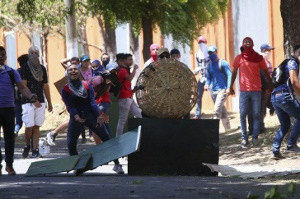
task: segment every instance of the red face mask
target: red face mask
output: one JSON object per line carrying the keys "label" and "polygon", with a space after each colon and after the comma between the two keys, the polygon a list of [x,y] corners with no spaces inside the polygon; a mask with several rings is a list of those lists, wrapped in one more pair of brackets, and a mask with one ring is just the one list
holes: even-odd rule
{"label": "red face mask", "polygon": [[158,56],[157,55],[159,49],[159,45],[155,44],[153,44],[150,46],[150,50],[151,58],[154,60],[152,61],[156,61]]}

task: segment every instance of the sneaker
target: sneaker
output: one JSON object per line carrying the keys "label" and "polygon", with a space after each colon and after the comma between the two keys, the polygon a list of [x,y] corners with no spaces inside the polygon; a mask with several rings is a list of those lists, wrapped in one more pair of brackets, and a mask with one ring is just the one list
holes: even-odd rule
{"label": "sneaker", "polygon": [[24,147],[24,150],[22,154],[23,158],[27,158],[29,154],[30,149],[30,145],[28,145]]}
{"label": "sneaker", "polygon": [[113,171],[114,171],[118,174],[124,174],[124,170],[122,169],[122,165],[118,164],[114,165]]}
{"label": "sneaker", "polygon": [[287,146],[287,147],[286,151],[289,152],[296,152],[296,153],[300,152],[300,149],[296,144],[292,146]]}
{"label": "sneaker", "polygon": [[37,158],[42,157],[39,152],[39,149],[38,148],[32,151],[32,156],[30,157],[34,158]]}
{"label": "sneaker", "polygon": [[198,116],[194,116],[193,119],[200,119],[200,117]]}
{"label": "sneaker", "polygon": [[286,158],[283,156],[282,155],[279,151],[278,153],[273,153],[272,151],[271,159],[276,160],[280,160]]}
{"label": "sneaker", "polygon": [[258,144],[259,143],[257,138],[253,138],[252,141],[253,146],[257,146]]}
{"label": "sneaker", "polygon": [[243,148],[247,148],[249,144],[248,140],[243,139],[241,143],[241,147]]}
{"label": "sneaker", "polygon": [[47,141],[50,146],[55,146],[55,137],[53,132],[49,132],[46,137],[47,137]]}
{"label": "sneaker", "polygon": [[6,166],[6,168],[5,169],[9,176],[10,175],[16,175],[16,174],[15,170],[11,167]]}

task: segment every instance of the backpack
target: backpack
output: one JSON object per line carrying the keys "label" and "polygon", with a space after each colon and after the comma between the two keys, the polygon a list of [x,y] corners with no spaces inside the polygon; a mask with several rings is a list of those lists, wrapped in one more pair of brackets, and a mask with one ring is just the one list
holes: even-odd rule
{"label": "backpack", "polygon": [[286,83],[284,82],[285,76],[286,75],[285,72],[285,67],[288,61],[292,60],[290,59],[285,59],[280,65],[273,70],[272,75],[272,83],[274,88],[276,88],[282,84]]}
{"label": "backpack", "polygon": [[[67,83],[66,86],[65,84],[63,88],[65,92],[69,95],[71,95],[71,91],[69,86]],[[87,82],[86,81],[82,81],[83,84],[87,91],[89,90],[89,86]]]}
{"label": "backpack", "polygon": [[19,100],[21,99],[21,95],[18,93],[18,89],[16,85],[14,73],[13,69],[12,69],[8,71],[7,71],[11,81],[12,87],[14,92],[14,96],[15,100]]}

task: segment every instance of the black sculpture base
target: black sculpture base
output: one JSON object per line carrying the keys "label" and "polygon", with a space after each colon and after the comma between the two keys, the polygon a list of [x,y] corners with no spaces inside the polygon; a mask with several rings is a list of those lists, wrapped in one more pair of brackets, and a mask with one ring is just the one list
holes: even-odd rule
{"label": "black sculpture base", "polygon": [[131,130],[137,128],[140,124],[142,127],[142,133],[139,151],[128,156],[128,175],[189,175],[212,176],[218,175],[216,172],[211,172],[209,168],[201,164],[206,163],[218,164],[219,152],[219,120],[201,120],[179,119],[162,119],[146,118],[138,119],[132,118],[128,120],[128,129]]}

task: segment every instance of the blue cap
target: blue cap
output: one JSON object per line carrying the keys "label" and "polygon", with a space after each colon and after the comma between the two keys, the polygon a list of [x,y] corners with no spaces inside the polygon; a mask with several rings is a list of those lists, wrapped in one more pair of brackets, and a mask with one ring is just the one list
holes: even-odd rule
{"label": "blue cap", "polygon": [[267,50],[272,50],[275,48],[271,46],[267,43],[263,43],[265,44],[262,44],[260,48],[262,50],[260,51]]}
{"label": "blue cap", "polygon": [[118,68],[118,64],[114,62],[111,62],[106,65],[106,69],[110,72],[113,70]]}
{"label": "blue cap", "polygon": [[87,55],[83,55],[81,58],[81,62],[88,60],[90,60],[90,57]]}
{"label": "blue cap", "polygon": [[208,48],[208,52],[213,52],[217,51],[217,47],[213,45],[210,45]]}

